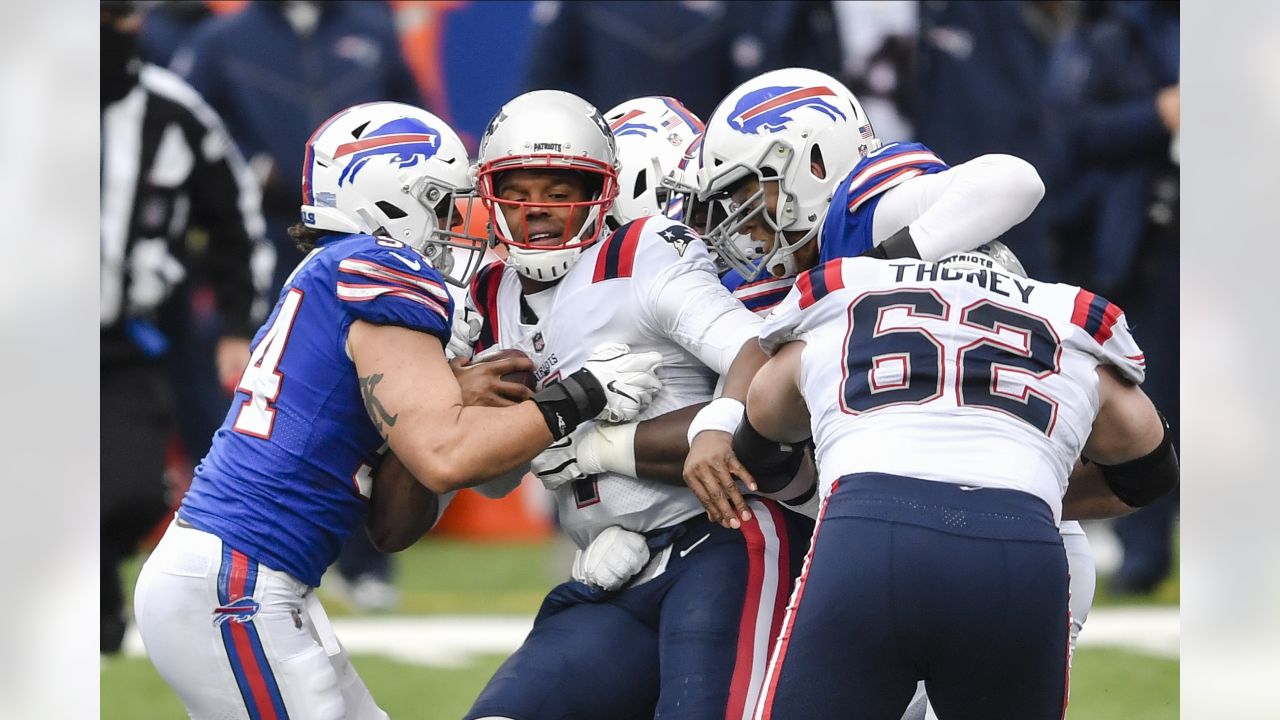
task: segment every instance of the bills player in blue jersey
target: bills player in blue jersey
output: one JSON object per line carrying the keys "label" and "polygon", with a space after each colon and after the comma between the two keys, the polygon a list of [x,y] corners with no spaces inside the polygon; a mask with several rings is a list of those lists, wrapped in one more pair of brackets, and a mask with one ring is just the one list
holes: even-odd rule
{"label": "bills player in blue jersey", "polygon": [[275,308],[259,332],[230,410],[172,524],[140,573],[135,598],[137,620],[149,657],[194,718],[384,718],[334,636],[314,593],[324,571],[366,515],[369,496],[378,497],[380,451],[389,446],[402,470],[391,479],[416,478],[430,493],[443,494],[516,468],[587,419],[632,419],[661,386],[653,372],[660,358],[613,347],[593,354],[582,370],[509,407],[463,406],[467,398],[443,352],[451,331],[452,304],[445,285],[468,282],[484,243],[455,230],[455,199],[469,187],[467,155],[457,135],[433,114],[394,102],[349,107],[324,123],[305,145],[302,222],[293,235],[308,252],[286,283]]}

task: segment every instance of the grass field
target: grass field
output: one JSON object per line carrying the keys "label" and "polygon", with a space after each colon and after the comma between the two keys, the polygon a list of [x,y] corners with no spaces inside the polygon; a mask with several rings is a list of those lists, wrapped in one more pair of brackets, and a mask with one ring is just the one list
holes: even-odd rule
{"label": "grass field", "polygon": [[[411,615],[444,614],[533,614],[546,590],[555,583],[567,561],[552,545],[490,545],[431,539],[399,555],[397,580],[402,595],[401,612]],[[1178,717],[1179,662],[1116,649],[1081,648],[1077,655],[1072,681],[1072,698],[1068,717],[1080,720],[1168,720]],[[352,660],[381,706],[394,718],[447,719],[461,717],[503,658],[494,656],[475,658],[463,668],[450,669],[402,663],[377,655],[356,655]],[[118,657],[104,661],[101,673],[101,717],[116,720],[144,720],[186,717],[181,705],[144,657]],[[1179,591],[1176,574],[1144,603],[1177,604]],[[347,615],[350,610],[334,597],[324,601],[333,617]],[[1097,607],[1115,603],[1101,581]],[[129,588],[140,561],[129,565]]]}

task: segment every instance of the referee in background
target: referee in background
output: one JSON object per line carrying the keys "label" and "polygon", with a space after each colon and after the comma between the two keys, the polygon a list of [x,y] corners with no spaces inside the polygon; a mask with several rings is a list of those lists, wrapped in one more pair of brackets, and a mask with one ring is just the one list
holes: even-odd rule
{"label": "referee in background", "polygon": [[217,380],[225,387],[234,384],[248,361],[255,290],[251,261],[255,248],[266,247],[259,187],[215,112],[178,75],[140,62],[137,35],[140,17],[130,2],[102,2],[101,7],[101,259],[100,276],[101,350],[101,653],[118,653],[126,625],[119,566],[168,510],[164,472],[167,445],[175,426],[168,358],[189,319],[187,225],[203,227],[209,235],[201,269],[213,287],[222,328],[216,346]]}

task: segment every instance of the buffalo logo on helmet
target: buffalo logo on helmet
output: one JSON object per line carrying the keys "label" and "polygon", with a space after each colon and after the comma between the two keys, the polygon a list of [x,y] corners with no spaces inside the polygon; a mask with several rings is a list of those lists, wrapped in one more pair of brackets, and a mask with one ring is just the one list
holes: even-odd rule
{"label": "buffalo logo on helmet", "polygon": [[609,123],[609,128],[615,137],[624,137],[630,135],[643,137],[658,131],[658,127],[640,122],[631,121],[645,114],[642,110],[634,109]]}
{"label": "buffalo logo on helmet", "polygon": [[216,627],[230,621],[242,624],[250,621],[260,611],[260,605],[252,596],[244,596],[224,605],[214,608],[213,613],[213,625]]}
{"label": "buffalo logo on helmet", "polygon": [[827,97],[838,97],[836,92],[825,86],[804,87],[770,86],[749,92],[739,99],[728,119],[728,125],[745,134],[777,133],[794,119],[788,114],[800,108],[810,108],[834,120],[847,118],[838,108],[822,98]]}
{"label": "buffalo logo on helmet", "polygon": [[372,158],[389,155],[388,161],[398,163],[400,169],[416,165],[420,159],[425,162],[439,151],[441,134],[416,118],[400,118],[385,124],[354,141],[340,145],[335,152],[334,159],[338,160],[348,156],[352,156],[338,179],[339,186],[349,181],[354,181],[357,174]]}

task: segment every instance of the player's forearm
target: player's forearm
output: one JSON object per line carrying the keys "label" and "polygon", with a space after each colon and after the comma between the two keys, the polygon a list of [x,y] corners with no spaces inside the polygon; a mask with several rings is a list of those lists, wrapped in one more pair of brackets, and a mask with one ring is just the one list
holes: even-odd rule
{"label": "player's forearm", "polygon": [[405,430],[390,436],[391,446],[417,479],[433,492],[442,493],[478,485],[526,464],[553,440],[542,414],[533,402],[527,401],[511,407],[499,408],[455,406],[443,417],[422,417],[419,422],[404,422]]}
{"label": "player's forearm", "polygon": [[697,403],[639,423],[634,440],[636,475],[642,479],[675,486],[683,486],[683,466],[689,448],[686,436],[689,424],[698,411],[707,403]]}
{"label": "player's forearm", "polygon": [[953,253],[972,249],[1001,235],[1028,217],[1040,202],[1045,192],[1043,183],[1034,167],[1022,159],[1008,155],[984,155],[946,172],[956,174],[945,192],[909,226],[912,238],[922,260],[937,260]]}
{"label": "player's forearm", "polygon": [[739,401],[745,403],[752,380],[761,367],[768,361],[769,357],[760,346],[758,338],[753,337],[743,344],[729,369],[725,379],[722,397],[729,397]]}
{"label": "player's forearm", "polygon": [[439,496],[420,483],[393,453],[388,453],[374,474],[368,514],[365,521],[366,531],[375,548],[383,552],[398,552],[411,546],[427,532],[438,519],[442,506]]}
{"label": "player's forearm", "polygon": [[1122,502],[1108,486],[1097,464],[1083,464],[1078,462],[1069,478],[1067,491],[1063,497],[1062,520],[1083,520],[1104,519],[1118,517],[1131,513],[1136,509]]}

